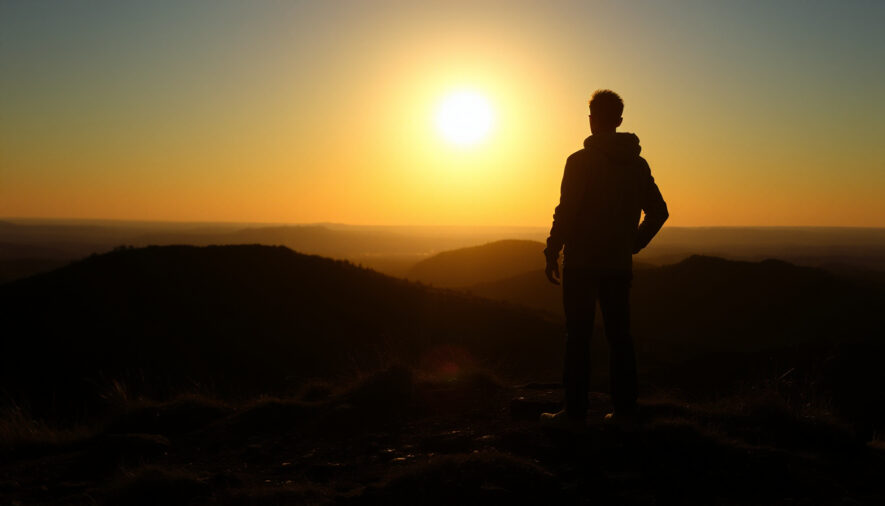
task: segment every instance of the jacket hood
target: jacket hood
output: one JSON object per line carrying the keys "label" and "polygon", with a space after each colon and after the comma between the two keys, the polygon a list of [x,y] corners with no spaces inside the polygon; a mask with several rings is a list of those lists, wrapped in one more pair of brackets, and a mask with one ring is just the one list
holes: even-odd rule
{"label": "jacket hood", "polygon": [[601,154],[614,159],[620,159],[631,158],[639,156],[641,150],[638,137],[632,133],[625,133],[615,132],[604,134],[595,134],[586,138],[584,142],[584,146],[588,151]]}

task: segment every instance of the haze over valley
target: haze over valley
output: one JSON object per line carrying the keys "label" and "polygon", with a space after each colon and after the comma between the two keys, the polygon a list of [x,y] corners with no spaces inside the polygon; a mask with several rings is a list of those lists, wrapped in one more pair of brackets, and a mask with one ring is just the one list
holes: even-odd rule
{"label": "haze over valley", "polygon": [[[482,245],[501,240],[544,241],[548,231],[546,227],[380,226],[356,226],[332,224],[274,225],[263,224],[142,222],[110,221],[32,220],[0,218],[0,281],[7,281],[57,267],[91,254],[107,252],[118,246],[244,244],[283,245],[300,252],[347,260],[398,277],[408,277],[419,263],[445,251]],[[885,271],[885,229],[824,227],[665,227],[649,248],[636,257],[636,262],[658,265],[677,262],[695,253],[739,260],[779,259],[802,265],[845,271]],[[464,286],[492,280],[480,272],[487,264],[469,275],[479,277],[463,281],[442,281],[441,286]],[[519,254],[523,266],[533,261],[527,244]],[[413,272],[410,279],[432,282]]]}

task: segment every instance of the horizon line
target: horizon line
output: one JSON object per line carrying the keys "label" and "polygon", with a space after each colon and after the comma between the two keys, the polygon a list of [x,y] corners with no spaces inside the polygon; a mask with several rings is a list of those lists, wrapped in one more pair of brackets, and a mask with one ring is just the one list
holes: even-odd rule
{"label": "horizon line", "polygon": [[[381,228],[427,228],[450,229],[547,229],[550,225],[515,225],[475,224],[471,225],[443,224],[381,224],[377,223],[367,224],[328,221],[306,222],[287,222],[247,221],[163,220],[108,218],[58,218],[36,217],[5,217],[0,217],[0,222],[15,224],[63,224],[67,223],[98,224],[184,225],[255,226],[326,227]],[[667,229],[824,229],[848,229],[885,230],[885,226],[833,225],[666,225]],[[30,223],[14,223],[16,222],[32,222]]]}

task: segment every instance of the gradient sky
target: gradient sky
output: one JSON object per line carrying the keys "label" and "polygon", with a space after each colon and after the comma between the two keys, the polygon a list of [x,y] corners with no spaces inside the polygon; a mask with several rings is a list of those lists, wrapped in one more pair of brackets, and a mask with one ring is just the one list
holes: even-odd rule
{"label": "gradient sky", "polygon": [[[885,226],[885,1],[673,2],[441,2],[321,1],[305,2],[74,1],[0,0],[0,216],[194,221],[335,222],[358,224],[547,225],[556,204],[564,161],[588,133],[586,102],[596,88],[612,88],[626,100],[623,131],[635,131],[670,208],[672,225],[800,225]],[[486,96],[496,114],[490,137],[470,149],[448,144],[434,125],[435,108],[452,90],[469,89]]]}

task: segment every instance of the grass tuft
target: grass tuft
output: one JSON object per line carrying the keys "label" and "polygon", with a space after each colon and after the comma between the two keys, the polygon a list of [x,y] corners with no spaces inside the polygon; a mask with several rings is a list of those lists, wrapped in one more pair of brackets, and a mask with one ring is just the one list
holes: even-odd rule
{"label": "grass tuft", "polygon": [[554,504],[559,494],[558,485],[552,474],[530,460],[494,450],[483,450],[465,454],[453,454],[434,457],[425,463],[413,465],[394,473],[377,485],[367,488],[359,502],[367,504],[412,504],[435,505],[466,504]]}
{"label": "grass tuft", "polygon": [[156,505],[173,506],[193,504],[196,500],[210,496],[210,487],[206,480],[193,473],[183,469],[176,469],[151,466],[146,466],[127,473],[116,482],[112,484],[105,499],[105,504],[123,506],[152,506]]}

